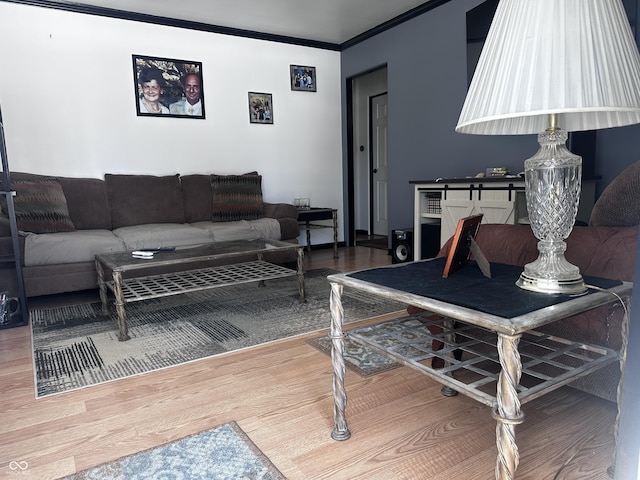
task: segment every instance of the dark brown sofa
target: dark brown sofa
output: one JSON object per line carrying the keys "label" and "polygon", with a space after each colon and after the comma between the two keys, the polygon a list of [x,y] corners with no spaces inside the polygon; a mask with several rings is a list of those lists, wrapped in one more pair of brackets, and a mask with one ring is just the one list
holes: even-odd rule
{"label": "dark brown sofa", "polygon": [[[243,175],[174,175],[164,176],[107,174],[104,179],[55,177],[18,172],[11,172],[12,190],[16,191],[16,212],[22,209],[18,224],[26,294],[30,297],[96,288],[96,273],[93,258],[96,253],[176,246],[230,240],[264,238],[296,242],[299,232],[296,207],[283,203],[270,203],[262,201],[261,176],[254,172]],[[6,204],[0,216],[0,255],[12,253],[12,245]],[[15,272],[12,264],[0,264],[0,291],[17,292]],[[282,262],[290,259],[277,258]]]}

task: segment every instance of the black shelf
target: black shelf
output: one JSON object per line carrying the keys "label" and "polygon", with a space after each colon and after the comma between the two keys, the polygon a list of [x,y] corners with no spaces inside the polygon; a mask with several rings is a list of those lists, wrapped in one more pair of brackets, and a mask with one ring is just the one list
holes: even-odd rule
{"label": "black shelf", "polygon": [[0,197],[5,197],[11,232],[13,254],[0,254],[0,264],[14,264],[18,288],[18,292],[0,292],[0,312],[0,329],[24,326],[28,324],[29,314],[23,276],[17,224],[15,216],[14,199],[15,193],[11,189],[11,181],[1,111],[0,109],[0,153],[2,164],[1,176],[3,189],[0,193]]}

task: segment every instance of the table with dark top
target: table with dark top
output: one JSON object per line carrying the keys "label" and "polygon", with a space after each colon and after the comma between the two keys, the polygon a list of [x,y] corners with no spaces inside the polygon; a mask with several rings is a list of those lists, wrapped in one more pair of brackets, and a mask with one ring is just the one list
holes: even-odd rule
{"label": "table with dark top", "polygon": [[[311,230],[318,229],[333,228],[333,240],[334,258],[338,258],[338,236],[337,213],[337,209],[316,207],[305,208],[298,209],[298,219],[301,229],[306,230],[307,250],[310,251],[311,245]],[[333,220],[332,226],[314,223],[311,223],[320,220]]]}
{"label": "table with dark top", "polygon": [[[515,439],[515,426],[524,420],[520,405],[613,362],[619,362],[624,367],[628,326],[628,314],[623,323],[623,346],[620,352],[606,348],[551,336],[535,330],[545,325],[617,301],[628,303],[632,289],[632,283],[585,277],[585,281],[591,288],[583,295],[549,295],[520,289],[515,283],[521,272],[521,267],[491,263],[492,278],[484,277],[474,262],[447,278],[442,277],[445,258],[441,258],[328,276],[331,287],[330,302],[335,426],[331,436],[337,440],[347,440],[350,436],[345,415],[346,403],[343,324],[344,320],[341,298],[343,288],[353,288],[424,309],[436,317],[433,324],[442,327],[442,335],[429,332],[429,315],[409,317],[354,329],[347,334],[352,341],[369,346],[445,385],[443,394],[463,393],[489,406],[497,422],[496,439],[498,454],[496,465],[496,479],[513,479],[518,465],[519,455]],[[439,358],[443,368],[432,368],[433,358]],[[445,346],[439,350],[432,349],[434,339]],[[462,358],[456,358],[455,351],[462,351]]]}

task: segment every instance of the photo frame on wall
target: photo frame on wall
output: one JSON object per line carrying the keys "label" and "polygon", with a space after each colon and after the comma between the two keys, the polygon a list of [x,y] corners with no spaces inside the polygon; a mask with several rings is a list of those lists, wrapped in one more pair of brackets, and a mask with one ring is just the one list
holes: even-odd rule
{"label": "photo frame on wall", "polygon": [[290,65],[290,70],[291,90],[298,91],[316,92],[317,85],[316,78],[316,68],[311,66],[306,66]]}
{"label": "photo frame on wall", "polygon": [[205,109],[204,90],[202,78],[202,63],[197,61],[171,59],[138,55],[132,55],[136,111],[138,116],[148,116],[201,119],[205,119]]}
{"label": "photo frame on wall", "polygon": [[265,124],[273,124],[273,103],[272,94],[266,93],[249,92],[248,97],[249,113],[250,123]]}

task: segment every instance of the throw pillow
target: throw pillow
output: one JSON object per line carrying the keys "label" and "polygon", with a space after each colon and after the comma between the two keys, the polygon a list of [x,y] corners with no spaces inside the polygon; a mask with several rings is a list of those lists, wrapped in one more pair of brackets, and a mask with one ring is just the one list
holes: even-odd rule
{"label": "throw pillow", "polygon": [[[57,179],[52,179],[30,181],[24,180],[13,181],[11,187],[16,193],[14,200],[14,208],[18,230],[35,233],[49,233],[74,231],[75,227],[69,215],[66,198],[61,185]],[[3,212],[7,214],[8,210],[5,200],[2,206]]]}
{"label": "throw pillow", "polygon": [[261,181],[262,177],[259,175],[230,175],[224,176],[212,175],[211,180],[213,203],[213,213],[212,220],[215,222],[225,221],[254,220],[264,216],[264,207],[261,186]]}

